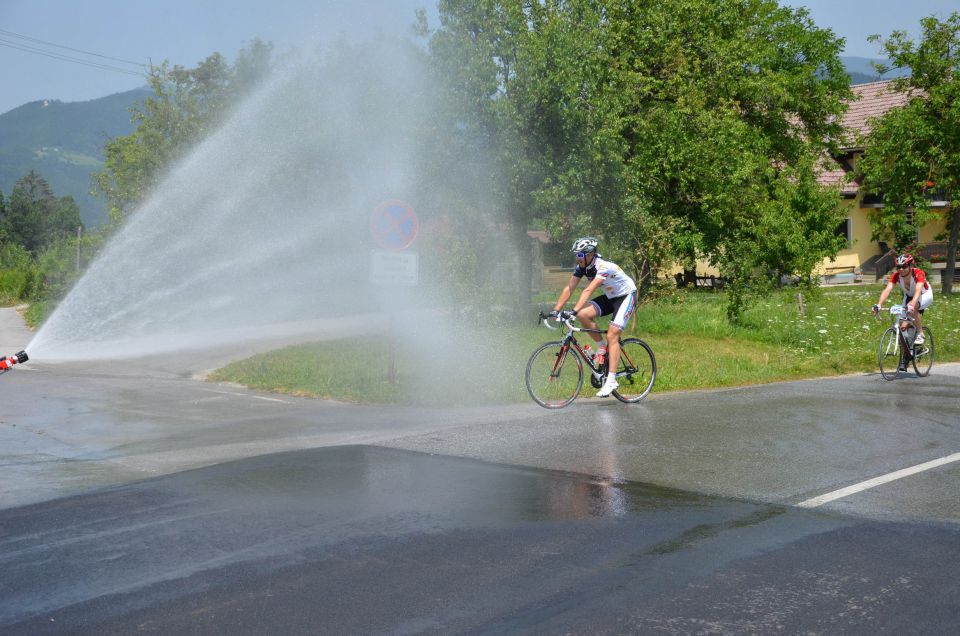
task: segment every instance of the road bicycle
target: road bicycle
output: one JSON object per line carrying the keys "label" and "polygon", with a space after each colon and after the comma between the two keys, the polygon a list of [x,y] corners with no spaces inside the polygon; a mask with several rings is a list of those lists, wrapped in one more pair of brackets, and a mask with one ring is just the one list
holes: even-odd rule
{"label": "road bicycle", "polygon": [[[526,386],[533,400],[545,408],[556,409],[566,407],[576,399],[582,389],[585,363],[590,373],[592,387],[601,388],[608,373],[607,362],[596,363],[583,349],[575,338],[575,332],[600,333],[604,331],[574,327],[573,322],[575,316],[572,311],[562,311],[557,317],[540,313],[539,320],[550,329],[559,329],[550,325],[550,319],[564,325],[567,331],[562,340],[545,343],[533,352],[526,367]],[[640,338],[627,338],[620,341],[621,356],[616,375],[619,386],[612,394],[623,403],[636,403],[644,399],[652,389],[656,376],[656,361],[651,347]]]}
{"label": "road bicycle", "polygon": [[918,376],[923,377],[929,375],[934,359],[934,339],[929,327],[923,326],[924,342],[920,345],[915,344],[916,328],[914,320],[910,318],[904,305],[894,305],[889,311],[893,321],[892,326],[885,330],[881,337],[878,353],[879,366],[882,377],[886,380],[894,380],[901,371],[906,371],[908,364],[912,363],[914,370]]}

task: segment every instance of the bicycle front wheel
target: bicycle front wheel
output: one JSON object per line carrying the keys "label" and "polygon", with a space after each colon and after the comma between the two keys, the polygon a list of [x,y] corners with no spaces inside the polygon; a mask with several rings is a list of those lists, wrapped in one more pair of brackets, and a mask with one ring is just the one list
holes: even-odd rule
{"label": "bicycle front wheel", "polygon": [[653,351],[648,344],[637,338],[630,338],[621,341],[621,347],[620,358],[616,375],[619,386],[612,394],[623,403],[635,403],[644,399],[651,390],[655,381],[657,369]]}
{"label": "bicycle front wheel", "polygon": [[553,409],[562,408],[568,405],[578,396],[583,384],[583,364],[567,342],[550,342],[541,346],[531,356],[526,367],[526,385],[529,393],[533,400],[543,407]]}
{"label": "bicycle front wheel", "polygon": [[934,359],[934,340],[931,332],[928,327],[923,326],[923,332],[925,340],[923,344],[919,345],[915,345],[914,350],[913,367],[918,376],[924,377],[929,375]]}
{"label": "bicycle front wheel", "polygon": [[878,354],[879,367],[882,377],[886,380],[892,380],[896,378],[901,359],[901,351],[897,341],[897,334],[894,327],[890,327],[881,336]]}

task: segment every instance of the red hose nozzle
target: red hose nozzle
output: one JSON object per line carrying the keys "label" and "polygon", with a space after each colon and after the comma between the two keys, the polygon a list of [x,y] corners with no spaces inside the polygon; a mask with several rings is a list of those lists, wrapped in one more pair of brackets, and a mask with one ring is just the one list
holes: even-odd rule
{"label": "red hose nozzle", "polygon": [[0,373],[7,371],[15,364],[26,362],[29,358],[25,351],[21,351],[13,356],[2,358],[0,358]]}

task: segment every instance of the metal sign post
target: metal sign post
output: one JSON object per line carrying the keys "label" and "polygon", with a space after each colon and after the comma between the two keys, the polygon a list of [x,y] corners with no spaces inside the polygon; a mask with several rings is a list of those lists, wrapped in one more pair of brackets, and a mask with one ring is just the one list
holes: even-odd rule
{"label": "metal sign post", "polygon": [[[406,251],[415,239],[419,228],[419,222],[411,205],[399,200],[388,200],[377,206],[371,215],[370,226],[372,239],[382,249],[370,251],[370,280],[373,284],[394,290],[400,287],[415,287],[418,283],[419,264],[417,251]],[[395,340],[391,335],[388,339],[388,380],[391,385],[396,383],[396,345]],[[391,327],[387,316],[387,326]]]}

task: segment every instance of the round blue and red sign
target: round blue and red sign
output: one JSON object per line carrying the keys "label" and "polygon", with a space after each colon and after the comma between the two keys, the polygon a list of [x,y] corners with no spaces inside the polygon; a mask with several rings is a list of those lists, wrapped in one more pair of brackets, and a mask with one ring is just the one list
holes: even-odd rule
{"label": "round blue and red sign", "polygon": [[411,205],[399,200],[389,200],[382,203],[375,208],[371,217],[370,225],[372,238],[381,248],[391,250],[401,250],[407,248],[413,243],[419,228],[418,219]]}

